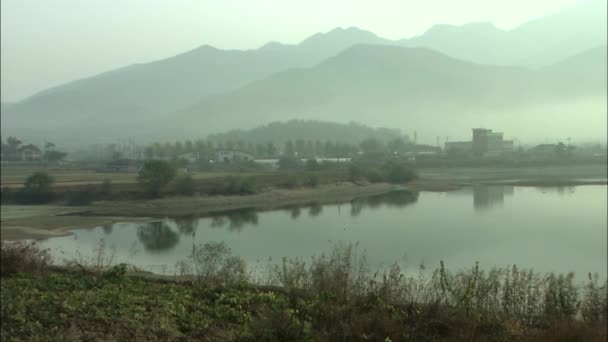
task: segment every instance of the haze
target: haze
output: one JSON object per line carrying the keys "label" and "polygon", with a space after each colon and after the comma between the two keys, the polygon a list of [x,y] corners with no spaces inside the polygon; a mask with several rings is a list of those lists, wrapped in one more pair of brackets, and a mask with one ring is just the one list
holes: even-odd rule
{"label": "haze", "polygon": [[339,26],[344,27],[356,26],[390,39],[401,39],[419,35],[435,24],[452,24],[459,25],[471,22],[488,21],[503,29],[510,29],[528,20],[548,14],[579,2],[575,0],[502,0],[498,1],[476,0],[447,1],[439,0],[324,1],[320,0],[294,1],[263,0],[254,2],[239,0],[217,1],[182,0],[173,2],[141,0],[119,2],[97,0],[84,2],[76,0],[36,1],[30,0],[4,0],[1,4],[1,97],[3,102],[17,101],[44,89],[77,79],[136,63],[143,63],[169,57],[205,44],[224,49],[250,49],[257,48],[270,41],[295,44],[316,32],[325,32]]}

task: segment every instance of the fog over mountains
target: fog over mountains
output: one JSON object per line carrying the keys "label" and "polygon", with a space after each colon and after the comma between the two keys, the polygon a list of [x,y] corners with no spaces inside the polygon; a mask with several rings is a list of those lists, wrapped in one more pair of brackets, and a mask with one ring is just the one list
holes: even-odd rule
{"label": "fog over mountains", "polygon": [[296,45],[269,43],[256,50],[221,50],[205,45],[174,57],[146,64],[133,65],[46,90],[19,102],[2,105],[2,135],[16,135],[26,138],[51,140],[64,144],[110,142],[115,139],[135,138],[142,141],[199,137],[234,129],[246,129],[279,120],[312,119],[345,122],[355,121],[376,126],[386,126],[409,132],[417,130],[422,138],[434,142],[437,136],[450,136],[451,140],[468,137],[471,127],[484,125],[505,132],[507,137],[535,140],[565,138],[596,140],[606,138],[606,1],[594,0],[529,22],[509,31],[501,30],[488,23],[474,23],[461,26],[436,25],[420,36],[396,41],[381,38],[370,32],[355,28],[338,28],[326,33],[318,33]]}

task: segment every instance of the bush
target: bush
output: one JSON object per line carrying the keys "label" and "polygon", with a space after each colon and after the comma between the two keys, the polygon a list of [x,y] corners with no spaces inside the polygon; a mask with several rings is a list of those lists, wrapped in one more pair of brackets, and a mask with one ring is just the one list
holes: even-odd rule
{"label": "bush", "polygon": [[93,200],[95,195],[95,190],[90,186],[88,186],[83,189],[71,192],[68,193],[67,200],[67,204],[71,206],[82,206],[91,204]]}
{"label": "bush", "polygon": [[145,162],[137,177],[137,181],[142,188],[151,195],[155,197],[159,196],[161,191],[173,180],[176,174],[176,169],[169,162],[160,160],[150,160]]}
{"label": "bush", "polygon": [[243,177],[231,176],[224,179],[223,182],[219,183],[209,190],[209,193],[219,195],[240,195],[253,194],[257,192],[257,188],[256,183],[254,178],[250,177]]}
{"label": "bush", "polygon": [[301,160],[293,157],[283,157],[278,160],[279,169],[282,170],[295,170],[300,168],[301,166]]}
{"label": "bush", "polygon": [[52,191],[51,186],[54,182],[53,178],[45,172],[36,172],[27,178],[23,189],[17,192],[16,197],[17,202],[24,204],[44,204],[53,200],[54,194]]}
{"label": "bush", "polygon": [[307,178],[306,183],[306,185],[313,187],[314,187],[318,186],[320,182],[320,178],[318,174],[312,174]]}
{"label": "bush", "polygon": [[175,184],[175,190],[177,194],[191,196],[194,194],[195,190],[195,183],[193,178],[189,175],[185,175],[176,179]]}
{"label": "bush", "polygon": [[386,173],[386,181],[393,183],[403,183],[411,181],[417,177],[416,173],[410,168],[402,162],[396,161],[389,161],[384,164],[384,169]]}
{"label": "bush", "polygon": [[112,190],[112,183],[110,179],[106,179],[101,183],[99,193],[100,197],[105,198],[107,198],[111,196]]}
{"label": "bush", "polygon": [[214,242],[209,242],[202,245],[194,246],[190,257],[197,275],[200,280],[219,284],[229,284],[242,283],[247,280],[246,264],[241,258],[232,255],[231,249],[223,242],[218,243]]}
{"label": "bush", "polygon": [[21,241],[12,243],[6,242],[1,242],[0,262],[1,266],[0,271],[0,276],[9,276],[18,273],[36,273],[43,272],[51,262],[51,258],[47,249],[42,250],[37,246],[35,242],[22,242]]}
{"label": "bush", "polygon": [[319,170],[320,166],[316,159],[312,158],[306,161],[305,167],[307,171],[315,171]]}
{"label": "bush", "polygon": [[14,198],[14,193],[12,189],[8,187],[3,187],[0,191],[0,202],[3,203],[7,203],[13,200]]}
{"label": "bush", "polygon": [[287,179],[285,185],[286,188],[293,189],[301,186],[301,182],[298,176],[294,175],[290,175]]}

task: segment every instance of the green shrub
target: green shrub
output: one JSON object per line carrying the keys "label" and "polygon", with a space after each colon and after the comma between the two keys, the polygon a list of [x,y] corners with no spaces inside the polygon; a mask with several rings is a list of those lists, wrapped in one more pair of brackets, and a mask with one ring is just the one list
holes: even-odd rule
{"label": "green shrub", "polygon": [[301,181],[299,177],[295,175],[289,175],[285,183],[285,187],[289,189],[292,189],[300,187],[302,182]]}
{"label": "green shrub", "polygon": [[247,275],[245,262],[241,258],[232,255],[231,249],[223,242],[218,243],[214,242],[209,242],[202,245],[193,246],[192,253],[190,257],[194,269],[199,280],[220,284],[227,284],[244,283],[247,279]]}
{"label": "green shrub", "polygon": [[0,191],[0,202],[3,203],[7,203],[13,200],[14,198],[14,193],[12,189],[8,187],[2,187]]}
{"label": "green shrub", "polygon": [[67,196],[67,204],[71,206],[82,206],[91,204],[93,202],[95,195],[95,191],[90,185],[84,188],[79,190],[69,192]]}
{"label": "green shrub", "polygon": [[253,177],[245,177],[231,176],[226,178],[219,183],[215,184],[212,188],[208,190],[210,194],[219,195],[242,195],[253,194],[257,192],[257,188],[255,180]]}
{"label": "green shrub", "polygon": [[35,242],[24,242],[20,241],[11,243],[7,242],[1,242],[0,261],[0,275],[4,277],[24,272],[29,273],[37,273],[45,271],[45,270],[51,262],[51,258],[48,249],[40,249]]}
{"label": "green shrub", "polygon": [[36,172],[27,178],[23,188],[17,192],[16,197],[17,202],[24,204],[46,204],[54,199],[54,194],[52,191],[51,187],[55,180],[46,172]]}
{"label": "green shrub", "polygon": [[293,157],[283,157],[278,160],[279,169],[282,170],[296,170],[301,168],[301,164],[302,164],[300,159]]}
{"label": "green shrub", "polygon": [[304,183],[308,186],[315,187],[319,185],[320,183],[320,178],[318,174],[312,174],[308,176],[306,182]]}
{"label": "green shrub", "polygon": [[101,184],[99,189],[99,193],[100,197],[105,198],[107,198],[111,196],[112,192],[112,183],[110,179],[105,179]]}
{"label": "green shrub", "polygon": [[415,172],[410,168],[402,162],[394,161],[389,161],[384,164],[384,169],[386,173],[386,181],[393,183],[403,183],[411,181],[417,177]]}
{"label": "green shrub", "polygon": [[312,158],[306,161],[305,168],[308,171],[315,171],[319,170],[320,166],[316,159]]}
{"label": "green shrub", "polygon": [[175,182],[175,190],[177,194],[191,196],[194,194],[195,190],[195,182],[193,178],[189,175],[184,175],[179,177],[178,177]]}
{"label": "green shrub", "polygon": [[167,161],[159,160],[147,160],[144,164],[137,177],[138,184],[150,195],[156,197],[160,196],[161,191],[173,180],[176,174],[176,170],[174,166]]}

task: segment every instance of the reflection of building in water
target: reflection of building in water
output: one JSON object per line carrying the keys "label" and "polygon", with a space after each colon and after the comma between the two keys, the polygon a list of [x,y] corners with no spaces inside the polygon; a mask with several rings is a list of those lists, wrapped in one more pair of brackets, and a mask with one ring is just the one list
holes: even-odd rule
{"label": "reflection of building in water", "polygon": [[514,186],[495,186],[477,185],[473,185],[473,191],[474,209],[485,209],[490,208],[498,204],[504,204],[504,195],[513,195],[514,191]]}

